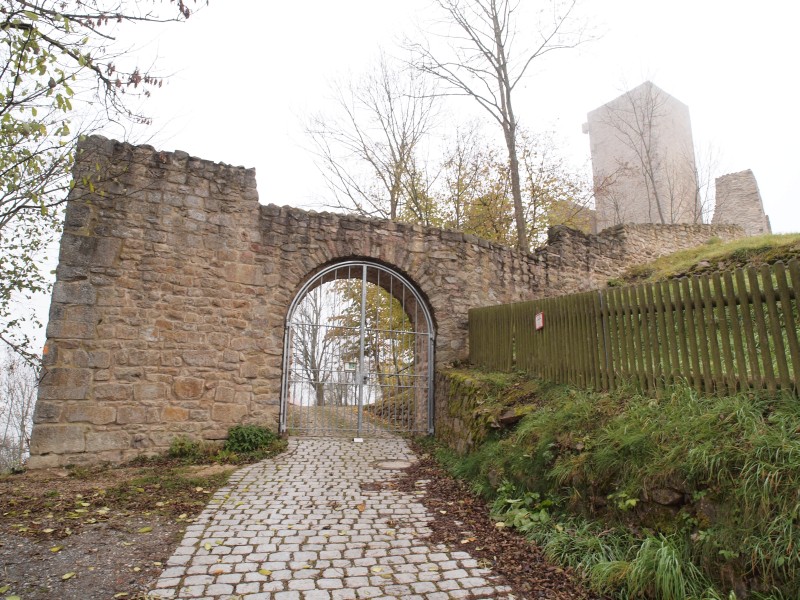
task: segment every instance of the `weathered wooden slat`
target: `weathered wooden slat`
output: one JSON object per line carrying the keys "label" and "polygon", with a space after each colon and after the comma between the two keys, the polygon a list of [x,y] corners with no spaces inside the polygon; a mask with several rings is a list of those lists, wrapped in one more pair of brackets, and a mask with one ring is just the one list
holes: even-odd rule
{"label": "weathered wooden slat", "polygon": [[[800,261],[793,259],[788,263],[789,272],[791,277],[792,289],[794,296],[793,314],[800,316]],[[800,323],[796,322],[794,333],[795,337],[800,337]],[[800,389],[800,381],[795,380],[795,391],[797,395]]]}
{"label": "weathered wooden slat", "polygon": [[689,305],[684,302],[684,294],[688,293],[683,288],[688,289],[688,280],[684,278],[680,280],[673,280],[670,285],[675,309],[676,330],[681,356],[681,373],[689,383],[699,390],[698,378],[700,370],[698,364],[694,364],[690,348],[696,349],[695,339],[689,336],[688,323],[690,319]]}
{"label": "weathered wooden slat", "polygon": [[711,358],[711,362],[713,382],[713,390],[722,393],[726,390],[726,384],[724,378],[721,358],[718,325],[714,313],[713,304],[713,298],[710,287],[709,276],[704,275],[699,278],[703,299],[705,324],[709,351]]}
{"label": "weathered wooden slat", "polygon": [[741,320],[744,327],[744,340],[746,344],[747,352],[746,354],[749,360],[750,372],[750,376],[749,380],[753,389],[762,389],[765,385],[762,368],[759,362],[759,348],[756,343],[755,330],[753,319],[754,308],[752,304],[743,302],[747,297],[747,284],[744,271],[740,268],[734,271],[737,295],[740,301],[739,303]]}
{"label": "weathered wooden slat", "polygon": [[775,392],[777,388],[777,381],[775,375],[770,347],[769,336],[767,330],[765,311],[765,304],[762,302],[760,293],[758,293],[761,289],[756,268],[750,266],[747,270],[747,275],[752,293],[754,314],[758,336],[760,355],[762,360],[761,364],[767,389],[771,392]]}
{"label": "weathered wooden slat", "polygon": [[595,331],[595,336],[598,341],[595,366],[595,378],[596,384],[595,389],[600,390],[610,390],[614,388],[613,383],[609,377],[609,373],[607,356],[610,354],[610,342],[607,328],[605,324],[605,308],[602,291],[593,294],[592,312]]}
{"label": "weathered wooden slat", "polygon": [[762,287],[766,298],[766,305],[769,316],[769,325],[774,351],[773,356],[777,365],[780,384],[783,391],[792,388],[788,367],[785,344],[784,344],[780,319],[775,291],[772,280],[772,273],[767,265],[763,265],[760,271]]}
{"label": "weathered wooden slat", "polygon": [[663,287],[663,282],[655,283],[653,287],[655,309],[657,314],[657,326],[658,334],[661,345],[661,376],[664,383],[667,384],[671,383],[673,378],[672,357],[675,348],[674,337],[674,330],[671,338],[667,323],[667,315],[671,316],[671,310],[667,310],[664,297],[665,289],[668,294],[668,288]]}
{"label": "weathered wooden slat", "polygon": [[694,323],[697,335],[697,345],[701,359],[702,373],[701,381],[706,393],[711,393],[713,390],[713,374],[711,366],[710,355],[706,325],[700,281],[698,277],[691,278],[691,298],[693,309],[693,315]]}
{"label": "weathered wooden slat", "polygon": [[640,315],[637,309],[638,307],[637,289],[635,286],[627,287],[626,293],[627,309],[629,313],[632,325],[632,342],[633,348],[631,353],[633,360],[634,369],[639,383],[639,387],[642,391],[647,388],[646,374],[644,364],[644,354],[642,344]]}
{"label": "weathered wooden slat", "polygon": [[712,276],[714,298],[716,302],[716,314],[721,345],[724,374],[727,390],[731,393],[735,393],[736,389],[736,378],[730,332],[729,322],[723,293],[721,275],[715,272]]}
{"label": "weathered wooden slat", "polygon": [[790,368],[790,373],[794,390],[800,383],[800,344],[798,344],[798,340],[796,323],[790,298],[790,291],[786,275],[786,270],[783,262],[778,262],[773,266],[773,270],[778,290],[780,301],[780,312],[784,319],[784,327],[782,332],[785,336],[789,350],[791,363]]}
{"label": "weathered wooden slat", "polygon": [[[698,307],[700,294],[696,296],[692,296],[692,283],[688,278],[681,281],[681,289],[684,306],[684,313],[686,316],[686,323],[687,343],[691,357],[692,367],[692,381],[696,390],[701,392],[704,386],[703,384],[705,373],[704,366],[701,359],[701,348],[699,331],[697,327],[697,313],[703,311]],[[699,318],[702,322],[702,313]]]}
{"label": "weathered wooden slat", "polygon": [[736,301],[735,286],[732,273],[728,270],[723,274],[726,304],[731,321],[731,332],[733,340],[734,352],[736,363],[736,368],[735,379],[738,385],[738,390],[744,390],[750,387],[744,350],[744,327],[742,311],[746,311],[749,318],[749,306],[743,306],[741,311]]}
{"label": "weathered wooden slat", "polygon": [[642,344],[644,363],[644,370],[647,389],[652,390],[655,388],[655,380],[654,355],[657,342],[652,339],[652,328],[653,316],[650,309],[650,303],[647,297],[647,285],[641,285],[636,287],[637,302],[636,304],[639,309],[641,328]]}
{"label": "weathered wooden slat", "polygon": [[617,317],[617,306],[615,289],[611,289],[603,292],[606,306],[606,325],[610,342],[611,352],[610,356],[611,360],[609,367],[609,377],[612,382],[613,390],[619,385],[622,372],[622,360],[620,350],[620,340],[619,327]]}

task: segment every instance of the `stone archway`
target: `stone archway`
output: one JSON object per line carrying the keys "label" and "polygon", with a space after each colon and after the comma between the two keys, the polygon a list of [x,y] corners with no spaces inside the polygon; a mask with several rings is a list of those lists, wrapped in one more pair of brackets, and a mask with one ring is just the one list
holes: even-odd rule
{"label": "stone archway", "polygon": [[378,435],[388,432],[403,433],[433,433],[433,391],[435,323],[426,300],[413,283],[395,269],[371,260],[346,260],[327,265],[309,278],[296,294],[288,309],[284,339],[280,427],[282,433]]}

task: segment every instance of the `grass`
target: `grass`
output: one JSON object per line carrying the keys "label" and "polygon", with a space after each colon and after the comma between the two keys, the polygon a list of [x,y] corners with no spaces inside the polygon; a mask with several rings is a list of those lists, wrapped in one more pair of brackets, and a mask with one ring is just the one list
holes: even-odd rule
{"label": "grass", "polygon": [[704,245],[674,253],[660,258],[650,263],[633,267],[619,280],[613,280],[612,285],[642,282],[653,282],[675,277],[712,271],[730,269],[752,265],[772,264],[779,260],[787,261],[791,259],[800,257],[800,234],[781,234],[749,237],[737,239],[729,242],[722,242],[717,238],[713,238]]}
{"label": "grass", "polygon": [[704,398],[686,386],[674,386],[658,400],[626,390],[610,394],[586,392],[563,386],[545,386],[548,395],[536,399],[537,410],[529,412],[514,430],[489,436],[488,440],[463,457],[442,449],[437,454],[453,474],[470,480],[478,492],[493,500],[495,517],[537,540],[549,558],[578,569],[594,589],[617,598],[646,598],[665,600],[689,598],[728,598],[731,593],[747,593],[765,598],[800,597],[800,405],[794,396],[772,397],[754,394]]}

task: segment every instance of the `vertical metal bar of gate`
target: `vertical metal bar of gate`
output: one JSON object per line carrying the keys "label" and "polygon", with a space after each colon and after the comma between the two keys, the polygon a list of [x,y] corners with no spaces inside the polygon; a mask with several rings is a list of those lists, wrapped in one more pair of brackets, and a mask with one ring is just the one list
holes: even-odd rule
{"label": "vertical metal bar of gate", "polygon": [[362,277],[360,323],[359,358],[357,383],[358,389],[357,428],[357,437],[361,437],[363,421],[363,394],[366,375],[364,375],[365,338],[366,320],[367,288],[367,268],[364,264],[362,267]]}

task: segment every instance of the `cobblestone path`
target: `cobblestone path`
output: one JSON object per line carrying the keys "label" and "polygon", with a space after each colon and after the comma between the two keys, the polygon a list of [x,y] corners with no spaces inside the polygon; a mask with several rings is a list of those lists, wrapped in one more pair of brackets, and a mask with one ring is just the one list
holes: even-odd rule
{"label": "cobblestone path", "polygon": [[288,450],[274,459],[243,468],[232,476],[228,485],[217,492],[198,520],[187,528],[186,535],[151,592],[151,598],[190,598],[260,600],[307,600],[393,598],[442,600],[452,598],[512,598],[507,587],[466,553],[426,542],[432,517],[418,500],[425,492],[425,481],[418,482],[418,491],[413,495],[373,485],[397,477],[399,462],[416,460],[405,441],[398,439],[365,439],[363,443],[333,438],[291,438]]}

